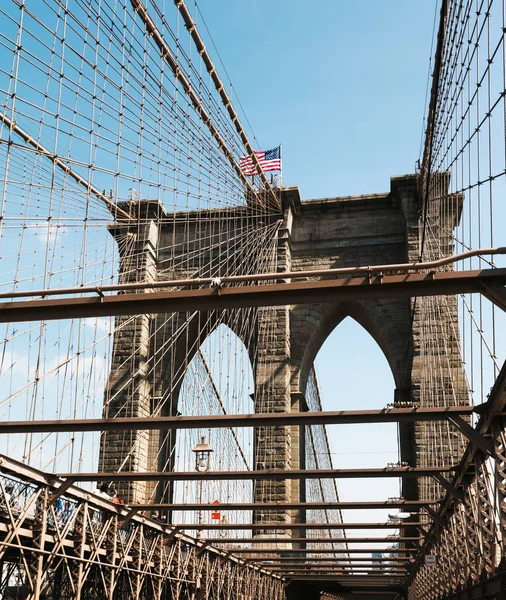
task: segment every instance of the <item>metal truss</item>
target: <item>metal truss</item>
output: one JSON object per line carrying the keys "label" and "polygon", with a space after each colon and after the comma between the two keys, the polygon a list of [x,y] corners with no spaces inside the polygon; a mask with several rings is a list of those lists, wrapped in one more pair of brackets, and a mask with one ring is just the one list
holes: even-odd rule
{"label": "metal truss", "polygon": [[[487,411],[482,416],[476,428],[480,434],[492,440],[493,449],[491,453],[476,444],[470,443],[452,484],[458,495],[448,493],[438,512],[438,517],[427,531],[422,550],[416,558],[412,575],[408,578],[409,588],[409,600],[491,597],[503,598],[506,588],[505,558],[506,554],[506,421],[504,414],[506,403],[506,364],[500,374],[491,393]],[[425,562],[426,555],[435,556],[436,566],[428,566]]]}
{"label": "metal truss", "polygon": [[207,543],[182,535],[175,530],[151,519],[137,516],[125,522],[126,509],[73,486],[58,496],[55,478],[2,457],[0,468],[4,474],[0,482],[0,598],[21,597],[33,600],[75,599],[80,600],[102,598],[109,600],[120,598],[159,600],[178,599],[196,600],[203,599],[230,600],[243,597],[264,600],[280,600],[285,597],[285,580],[279,575],[243,559],[230,556],[230,552],[210,547]]}

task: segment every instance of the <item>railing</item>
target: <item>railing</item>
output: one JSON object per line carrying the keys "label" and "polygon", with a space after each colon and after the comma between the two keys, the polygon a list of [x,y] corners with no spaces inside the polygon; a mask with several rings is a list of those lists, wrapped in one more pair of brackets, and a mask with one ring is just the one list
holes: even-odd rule
{"label": "railing", "polygon": [[409,600],[456,598],[474,588],[477,594],[471,597],[491,597],[502,598],[506,588],[506,423],[504,416],[506,402],[506,364],[496,381],[476,429],[476,440],[470,443],[453,480],[449,482],[448,493],[438,512],[431,528],[426,532],[424,545],[415,562],[409,593]]}
{"label": "railing", "polygon": [[205,598],[230,600],[239,594],[265,600],[281,600],[285,595],[283,579],[265,569],[182,534],[175,528],[142,516],[129,514],[129,509],[73,486],[67,488],[63,481],[5,457],[0,458],[0,469],[3,475],[0,481],[0,597],[7,598],[25,594],[34,599],[103,598],[195,598],[201,591]]}

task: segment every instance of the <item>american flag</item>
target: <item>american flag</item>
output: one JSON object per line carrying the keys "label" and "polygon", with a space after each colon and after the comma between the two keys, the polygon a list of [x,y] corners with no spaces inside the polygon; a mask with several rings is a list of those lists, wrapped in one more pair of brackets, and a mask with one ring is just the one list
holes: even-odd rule
{"label": "american flag", "polygon": [[[281,169],[281,146],[265,151],[254,152],[264,172],[279,170]],[[256,175],[258,172],[251,156],[246,156],[240,158],[240,165],[241,169],[245,175]]]}

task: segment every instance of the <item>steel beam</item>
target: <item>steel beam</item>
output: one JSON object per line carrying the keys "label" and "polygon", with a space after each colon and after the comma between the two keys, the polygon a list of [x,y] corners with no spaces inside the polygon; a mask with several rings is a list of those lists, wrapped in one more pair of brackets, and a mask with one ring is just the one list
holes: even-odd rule
{"label": "steel beam", "polygon": [[289,578],[301,575],[312,574],[315,581],[318,581],[319,577],[328,575],[335,576],[349,576],[351,575],[360,577],[365,576],[398,577],[402,577],[407,575],[406,570],[392,570],[384,571],[380,569],[363,569],[351,570],[347,569],[315,568],[307,567],[309,568],[297,569],[272,569],[273,572]]}
{"label": "steel beam", "polygon": [[[308,270],[285,271],[225,276],[219,277],[224,287],[241,283],[264,283],[269,280],[275,282],[300,279],[328,279],[363,276],[369,277],[376,276],[383,277],[385,273],[408,274],[415,272],[424,273],[438,271],[440,267],[468,259],[476,256],[506,254],[506,247],[499,248],[480,248],[449,256],[433,261],[409,263],[375,265],[354,267]],[[110,284],[95,286],[81,286],[62,288],[48,288],[25,290],[12,290],[5,292],[0,292],[0,299],[12,299],[41,297],[46,298],[53,296],[76,295],[80,296],[90,294],[102,296],[111,292],[120,292],[125,293],[131,291],[139,292],[145,290],[153,291],[154,289],[210,287],[214,281],[215,277],[200,277],[198,278],[177,279]],[[185,213],[175,213],[166,217],[171,224],[174,218],[182,218],[186,220]],[[163,217],[159,223],[164,224]]]}
{"label": "steel beam", "polygon": [[378,574],[402,576],[407,576],[409,571],[407,568],[396,566],[391,567],[386,565],[356,565],[356,569],[349,565],[338,565],[320,564],[318,563],[313,565],[309,564],[297,565],[292,566],[288,565],[280,567],[273,565],[264,565],[265,568],[274,573],[282,574],[295,572],[299,573],[326,574],[324,573],[349,575],[350,574],[364,574],[364,572]]}
{"label": "steel beam", "polygon": [[488,576],[485,580],[475,582],[469,581],[465,588],[456,590],[450,595],[445,596],[450,600],[476,600],[481,599],[494,600],[503,600],[505,596],[506,586],[506,579],[504,573],[500,571],[492,576]]}
{"label": "steel beam", "polygon": [[279,564],[273,563],[263,564],[264,568],[267,568],[272,571],[277,572],[285,570],[312,570],[317,569],[330,571],[335,570],[351,572],[356,569],[361,570],[366,569],[373,570],[391,569],[400,572],[406,573],[409,569],[409,564],[397,563],[382,563],[378,564],[360,563],[351,564],[339,563],[323,562],[318,561],[310,561],[303,563],[283,563]]}
{"label": "steel beam", "polygon": [[445,479],[445,477],[440,473],[433,473],[431,476],[452,496],[459,502],[463,502],[464,494],[462,490],[456,488],[453,483]]}
{"label": "steel beam", "polygon": [[435,510],[429,506],[426,506],[422,508],[428,515],[432,521],[436,523],[441,526],[444,526],[444,522],[443,520],[436,510]]}
{"label": "steel beam", "polygon": [[122,481],[199,481],[208,480],[212,481],[219,480],[261,480],[340,479],[363,478],[393,478],[438,476],[442,473],[448,473],[454,470],[450,467],[437,467],[433,468],[417,467],[393,467],[391,468],[346,469],[273,470],[196,472],[108,472],[86,473],[69,473],[57,474],[59,478],[72,478],[76,481],[89,482],[100,481],[107,482]]}
{"label": "steel beam", "polygon": [[366,563],[374,563],[376,562],[392,564],[409,564],[413,562],[413,559],[405,557],[385,557],[381,558],[377,557],[342,557],[338,558],[334,557],[315,557],[311,558],[297,557],[278,557],[274,558],[259,558],[255,560],[258,562],[266,561],[270,564],[289,563],[312,564],[319,563],[332,563],[340,565],[345,565],[350,562]]}
{"label": "steel beam", "polygon": [[495,304],[503,310],[506,311],[506,288],[502,285],[491,284],[489,285],[483,284],[482,294],[489,300]]}
{"label": "steel beam", "polygon": [[[291,563],[283,563],[279,564],[273,563],[269,563],[269,569],[274,571],[279,570],[303,570],[319,568],[319,569],[329,571],[333,570],[346,571],[358,571],[368,570],[379,571],[383,566],[383,563],[379,564],[361,563],[348,564],[342,563],[321,563],[317,560],[315,561],[309,561],[290,564]],[[406,572],[409,568],[409,564],[403,563],[390,563],[384,565],[387,568],[392,571]]]}
{"label": "steel beam", "polygon": [[[289,524],[283,523],[244,523],[229,523],[225,524],[217,523],[195,524],[179,524],[173,525],[181,530],[238,530],[285,529],[339,529],[343,530],[350,529],[397,529],[407,526],[420,526],[429,525],[430,523],[400,521],[395,523],[382,522],[380,523],[313,523],[293,523]],[[220,511],[220,507],[216,505],[214,509]]]}
{"label": "steel beam", "polygon": [[[233,544],[237,543],[270,544],[275,543],[279,544],[294,543],[385,543],[421,542],[419,541],[424,538],[416,537],[409,537],[389,536],[384,538],[366,537],[360,537],[354,538],[350,537],[342,538],[295,538],[286,536],[277,538],[265,537],[229,538],[203,538],[203,541],[214,544]],[[318,549],[313,549],[313,552],[318,552]],[[384,548],[382,551],[386,551]]]}
{"label": "steel beam", "polygon": [[325,569],[315,569],[308,568],[306,569],[273,569],[272,572],[277,573],[283,577],[290,578],[312,574],[315,584],[321,577],[330,576],[347,577],[352,576],[356,577],[373,576],[379,576],[383,578],[401,578],[407,575],[406,571],[391,570],[387,571],[368,569],[351,570],[333,569],[329,568]]}
{"label": "steel beam", "polygon": [[74,479],[70,478],[59,485],[59,487],[51,494],[47,504],[48,507],[56,503],[57,499],[62,495],[74,484]]}
{"label": "steel beam", "polygon": [[441,271],[385,276],[379,275],[310,281],[229,287],[217,289],[199,289],[108,295],[96,297],[0,302],[0,322],[5,323],[110,316],[222,310],[236,308],[353,301],[372,299],[393,299],[440,295],[452,295],[466,293],[482,293],[485,285],[504,287],[506,283],[506,268],[468,271]]}
{"label": "steel beam", "polygon": [[[341,583],[348,588],[358,591],[374,591],[374,595],[382,592],[378,590],[378,584],[381,584],[381,590],[388,593],[397,592],[402,592],[401,584],[403,580],[402,577],[396,576],[390,577],[386,574],[379,573],[373,577],[366,575],[323,575],[318,578],[318,581],[331,581],[337,583]],[[294,575],[296,576],[286,578],[293,581],[309,581],[314,583],[314,578],[310,575]],[[340,589],[340,591],[345,593],[346,589]]]}
{"label": "steel beam", "polygon": [[[242,554],[246,553],[257,554],[274,554],[273,560],[285,553],[297,553],[298,555],[315,554],[337,554],[342,555],[355,554],[385,553],[392,554],[408,554],[417,553],[419,549],[413,548],[381,548],[339,548],[309,549],[305,548],[299,549],[273,549],[265,548],[261,549],[255,548],[235,548],[229,551],[233,554]],[[347,538],[340,538],[342,539],[328,540],[328,543],[337,544],[343,544],[347,542]],[[290,538],[284,538],[283,544],[289,542]],[[345,560],[342,556],[338,559]],[[267,537],[264,542],[269,539]],[[269,558],[263,557],[267,560]]]}
{"label": "steel beam", "polygon": [[327,502],[264,503],[232,503],[228,502],[217,504],[176,504],[164,503],[142,504],[131,504],[128,508],[140,511],[156,511],[160,510],[177,511],[209,511],[222,510],[245,511],[261,509],[266,510],[277,510],[281,508],[285,510],[330,510],[334,509],[349,510],[367,510],[401,508],[408,509],[413,511],[433,505],[437,505],[439,501],[435,499],[422,500],[404,500],[383,501]]}
{"label": "steel beam", "polygon": [[458,414],[452,414],[448,413],[447,418],[465,437],[477,447],[489,455],[492,456],[494,452],[494,446],[491,439],[487,438],[473,427]]}
{"label": "steel beam", "polygon": [[0,434],[12,434],[58,432],[113,431],[129,430],[168,430],[237,427],[282,426],[386,423],[403,423],[451,420],[457,424],[463,421],[460,416],[473,414],[480,407],[466,406],[447,406],[449,407],[338,411],[286,413],[262,413],[197,416],[155,417],[129,417],[105,419],[92,419],[13,421],[0,423]]}

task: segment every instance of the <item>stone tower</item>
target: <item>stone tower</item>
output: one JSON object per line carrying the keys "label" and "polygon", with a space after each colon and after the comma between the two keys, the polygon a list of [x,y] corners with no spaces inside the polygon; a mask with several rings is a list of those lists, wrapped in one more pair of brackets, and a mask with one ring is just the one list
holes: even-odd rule
{"label": "stone tower", "polygon": [[[254,363],[256,412],[305,411],[306,382],[316,354],[332,330],[349,315],[369,332],[382,349],[391,369],[396,388],[394,401],[428,405],[468,404],[468,394],[461,363],[455,298],[431,298],[435,310],[424,310],[424,299],[375,300],[290,306],[258,310],[254,334],[243,340]],[[281,192],[283,213],[266,217],[276,224],[276,267],[278,272],[414,262],[419,258],[421,209],[416,175],[392,177],[390,193],[301,201],[298,188],[284,188]],[[143,315],[117,318],[112,367],[106,393],[104,412],[107,417],[122,416],[177,415],[179,388],[190,359],[207,335],[223,321],[241,337],[236,312],[207,315]],[[159,202],[147,200],[128,205],[128,211],[136,210],[135,224],[118,225],[111,228],[121,254],[120,280],[124,282],[165,280],[219,275],[218,267],[228,273],[234,264],[247,259],[248,250],[237,243],[235,232],[252,218],[250,208],[167,213]],[[171,469],[171,450],[176,442],[173,432],[110,432],[102,438],[100,471]],[[304,467],[303,435],[298,427],[271,427],[256,430],[256,469]],[[438,437],[438,424],[405,425],[400,429],[401,457],[411,465],[452,464],[462,451],[461,434],[450,434],[447,445],[434,454],[433,440]],[[255,487],[256,501],[297,501],[304,498],[304,484],[298,481],[260,482]],[[442,194],[439,216],[442,231],[448,232],[439,249],[440,257],[453,253],[452,232],[459,220],[462,198]],[[152,483],[127,484],[121,489],[131,502],[145,502],[154,496]],[[407,499],[434,494],[434,483],[406,479],[403,492]],[[432,394],[427,394],[427,377],[423,370],[429,352],[439,375]],[[299,513],[256,513],[256,521],[266,518],[289,522],[304,521]],[[170,338],[171,352],[158,351]],[[200,242],[211,238],[217,241],[211,248]],[[162,496],[168,499],[172,490],[165,487]]]}

